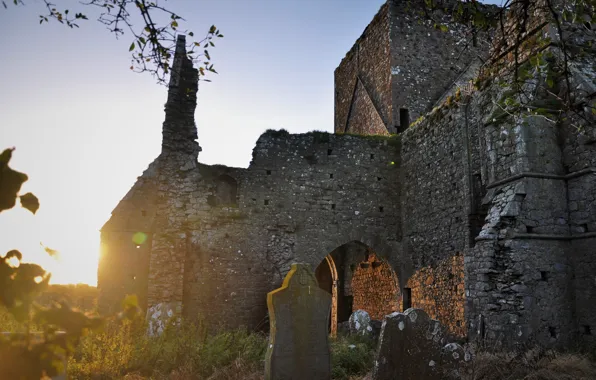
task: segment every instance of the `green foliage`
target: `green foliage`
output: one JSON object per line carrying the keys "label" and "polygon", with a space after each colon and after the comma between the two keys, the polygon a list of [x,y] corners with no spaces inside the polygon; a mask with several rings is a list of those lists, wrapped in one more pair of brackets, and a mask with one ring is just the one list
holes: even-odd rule
{"label": "green foliage", "polygon": [[[136,72],[148,72],[155,76],[159,83],[165,83],[166,76],[171,70],[170,60],[174,54],[176,43],[176,35],[181,32],[192,38],[195,34],[189,30],[180,30],[180,22],[184,20],[181,16],[155,1],[137,0],[90,0],[86,2],[81,2],[78,6],[93,6],[101,11],[98,21],[106,26],[109,31],[120,37],[127,30],[132,34],[133,39],[129,48],[131,55],[131,64],[130,69]],[[214,40],[224,37],[216,26],[212,24],[202,40],[192,41],[187,44],[187,54],[189,59],[202,65],[199,69],[199,76],[203,77],[209,72],[217,74],[211,61],[210,48],[215,46]],[[45,13],[39,16],[39,24],[53,20],[72,28],[79,28],[79,21],[88,20],[88,16],[80,12],[70,12],[69,8],[59,12],[56,5],[48,0],[43,0],[46,9]],[[136,13],[144,21],[137,26],[133,24],[131,16]],[[25,5],[25,0],[13,0],[13,5]],[[2,1],[4,8],[8,8],[6,2]],[[159,21],[165,19],[165,22]]]}
{"label": "green foliage", "polygon": [[36,197],[32,194],[28,193],[22,196],[17,196],[23,183],[29,179],[26,174],[16,171],[10,168],[9,164],[14,148],[10,149],[5,149],[0,156],[0,212],[10,209],[15,206],[17,198],[20,198],[22,206],[35,213],[39,207],[39,204]]}
{"label": "green foliage", "polygon": [[[92,317],[72,308],[65,302],[53,303],[49,308],[34,301],[48,288],[50,276],[42,267],[36,264],[22,262],[23,256],[18,250],[12,250],[0,257],[0,320],[2,328],[7,327],[12,334],[0,337],[0,379],[39,379],[45,376],[54,376],[63,370],[62,364],[67,356],[73,353],[78,342],[85,334],[102,326],[103,319]],[[18,195],[22,184],[27,180],[27,176],[10,168],[9,164],[14,149],[7,149],[0,156],[0,212],[5,211],[15,206],[18,197],[22,206],[35,213],[39,207],[39,202],[33,194]],[[125,312],[128,317],[133,316],[136,309],[136,299],[127,299]],[[43,247],[49,254],[55,256],[57,252],[47,247]],[[31,334],[32,328],[40,331],[36,334]]]}
{"label": "green foliage", "polygon": [[318,131],[313,131],[308,133],[312,135],[315,143],[319,144],[324,143],[328,143],[330,140],[330,134],[327,132],[322,131]]}
{"label": "green foliage", "polygon": [[244,329],[209,334],[202,323],[191,323],[184,321],[177,324],[170,323],[160,336],[150,337],[146,335],[147,328],[144,323],[127,322],[121,323],[110,323],[103,331],[86,336],[68,364],[69,375],[76,379],[92,378],[119,378],[128,374],[136,374],[145,378],[163,379],[183,369],[193,374],[193,378],[209,378],[217,369],[229,367],[238,360],[262,371],[261,363],[266,352],[267,340],[263,334],[250,332]]}
{"label": "green foliage", "polygon": [[331,350],[332,378],[339,380],[347,380],[355,376],[367,374],[372,369],[375,353],[375,343],[371,338],[354,335],[339,335],[331,341]]}

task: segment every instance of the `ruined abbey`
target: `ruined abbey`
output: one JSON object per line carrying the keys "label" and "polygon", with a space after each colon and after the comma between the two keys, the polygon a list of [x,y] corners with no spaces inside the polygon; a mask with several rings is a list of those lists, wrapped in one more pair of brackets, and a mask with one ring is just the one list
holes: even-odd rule
{"label": "ruined abbey", "polygon": [[[266,294],[278,287],[294,261],[308,263],[315,272],[320,286],[332,295],[331,330],[348,319],[353,310],[364,309],[377,321],[390,313],[416,306],[444,324],[454,336],[513,344],[532,342],[552,346],[578,341],[596,343],[596,130],[594,119],[560,122],[532,113],[508,114],[501,101],[507,89],[495,82],[478,85],[474,81],[491,48],[485,37],[469,43],[468,29],[454,21],[446,9],[435,13],[449,28],[448,32],[436,27],[406,5],[406,0],[387,0],[335,71],[335,133],[315,132],[300,134],[269,130],[259,137],[248,169],[199,164],[200,142],[194,120],[199,75],[186,55],[184,36],[179,36],[165,110],[161,153],[150,165],[114,210],[101,232],[101,254],[98,272],[99,306],[104,313],[116,309],[125,295],[136,293],[150,320],[177,314],[189,319],[200,318],[216,326],[267,328]],[[571,85],[582,92],[583,102],[594,105],[596,74],[593,56],[569,66]],[[525,37],[555,34],[550,23],[537,24]],[[535,106],[548,95],[534,91]],[[557,50],[555,42],[543,49]]]}

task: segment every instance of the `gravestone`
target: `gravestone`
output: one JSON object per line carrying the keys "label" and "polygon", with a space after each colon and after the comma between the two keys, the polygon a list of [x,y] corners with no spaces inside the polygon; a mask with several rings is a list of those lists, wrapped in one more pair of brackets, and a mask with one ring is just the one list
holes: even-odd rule
{"label": "gravestone", "polygon": [[382,325],[378,351],[373,370],[373,380],[438,380],[456,378],[465,368],[465,364],[470,358],[459,344],[453,343],[447,343],[445,328],[437,321],[431,319],[422,309],[409,309],[402,313],[397,312],[386,316]]}
{"label": "gravestone", "polygon": [[357,310],[351,314],[349,318],[349,323],[350,333],[355,335],[370,336],[372,333],[371,319],[369,315],[366,311],[362,310]]}
{"label": "gravestone", "polygon": [[267,294],[267,301],[270,319],[270,338],[266,356],[265,380],[329,380],[331,376],[330,354],[328,336],[330,310],[331,306],[331,295],[319,287],[313,272],[308,264],[295,263],[285,278],[281,288]]}

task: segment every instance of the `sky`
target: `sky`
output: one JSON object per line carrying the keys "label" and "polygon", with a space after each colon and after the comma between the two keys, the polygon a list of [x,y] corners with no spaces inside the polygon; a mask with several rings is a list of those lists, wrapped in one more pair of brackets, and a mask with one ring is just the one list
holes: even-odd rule
{"label": "sky", "polygon": [[[96,283],[100,228],[108,220],[113,209],[147,167],[160,153],[161,133],[167,90],[149,75],[131,73],[128,49],[133,40],[129,32],[118,39],[95,20],[96,11],[73,0],[53,0],[57,8],[86,13],[90,19],[79,23],[80,29],[71,29],[56,22],[39,25],[39,15],[45,11],[41,0],[25,0],[26,5],[15,7],[8,1],[8,9],[0,9],[0,149],[15,147],[11,167],[30,176],[20,193],[32,192],[40,198],[41,207],[35,216],[20,207],[0,213],[0,255],[11,249],[20,249],[26,261],[37,262],[52,273],[52,283]],[[180,28],[192,30],[199,37],[214,23],[225,37],[216,41],[216,47],[210,51],[214,67],[220,74],[210,76],[212,83],[200,82],[195,118],[202,151],[198,157],[201,163],[248,167],[255,141],[267,129],[285,129],[294,134],[315,130],[333,132],[334,70],[384,2],[379,0],[170,0],[162,3],[186,19]],[[59,251],[59,260],[51,259],[41,248],[40,243]]]}

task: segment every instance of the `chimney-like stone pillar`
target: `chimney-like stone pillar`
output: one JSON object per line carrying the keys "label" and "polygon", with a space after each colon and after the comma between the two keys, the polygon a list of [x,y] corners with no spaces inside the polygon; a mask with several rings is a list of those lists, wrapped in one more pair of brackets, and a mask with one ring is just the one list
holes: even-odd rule
{"label": "chimney-like stone pillar", "polygon": [[197,141],[197,130],[194,118],[198,87],[198,70],[194,68],[191,59],[188,58],[185,45],[186,40],[184,35],[178,35],[177,40],[173,64],[171,70],[171,74],[167,101],[165,107],[165,112],[166,116],[163,125],[162,155],[167,154],[176,153],[193,156],[196,160],[201,149]]}

